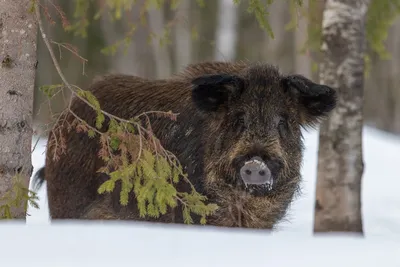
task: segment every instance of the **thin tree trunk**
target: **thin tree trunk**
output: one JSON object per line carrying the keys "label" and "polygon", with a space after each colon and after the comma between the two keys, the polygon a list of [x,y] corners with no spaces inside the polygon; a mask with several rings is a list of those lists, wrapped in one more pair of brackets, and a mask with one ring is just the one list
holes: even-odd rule
{"label": "thin tree trunk", "polygon": [[167,43],[160,44],[159,40],[163,38],[164,27],[166,26],[165,21],[163,10],[162,8],[158,9],[154,8],[149,8],[148,12],[149,24],[151,31],[155,36],[151,42],[156,60],[156,68],[157,78],[165,78],[169,77],[172,73],[171,69],[172,65],[171,59]]}
{"label": "thin tree trunk", "polygon": [[218,12],[217,14],[218,5],[217,7],[218,2],[214,0],[212,1],[204,1],[204,6],[200,7],[197,5],[198,1],[192,0],[192,4],[193,8],[191,8],[190,13],[190,25],[191,31],[196,32],[198,36],[197,40],[195,39],[193,43],[192,50],[192,63],[197,62],[209,60],[213,60],[215,52],[215,26],[217,23]]}
{"label": "thin tree trunk", "polygon": [[[37,38],[37,26],[35,18],[33,14],[29,12],[30,0],[4,0],[0,2],[0,63],[0,79],[1,83],[0,90],[0,198],[4,197],[6,192],[12,190],[13,182],[13,178],[17,173],[21,173],[21,181],[23,186],[29,188],[29,180],[32,171],[31,156],[32,128],[32,118],[35,72],[37,59],[36,54]],[[25,206],[27,204],[21,201],[20,207],[12,211],[12,217],[25,220],[26,213]],[[5,204],[0,201],[0,205]]]}
{"label": "thin tree trunk", "polygon": [[[285,72],[293,73],[295,68],[295,32],[286,30],[284,27],[291,20],[288,1],[283,1],[275,0],[269,8],[269,14],[268,18],[272,29],[274,33],[274,39],[270,38],[269,34],[265,30],[263,34],[265,39],[266,37],[268,39],[264,41],[266,45],[267,44],[263,50],[264,52],[263,58],[269,62],[269,63],[278,65],[281,70]],[[249,49],[248,44],[245,49]],[[256,20],[255,16],[253,20]]]}
{"label": "thin tree trunk", "polygon": [[361,206],[361,184],[363,172],[362,144],[363,108],[364,66],[364,52],[366,47],[365,28],[365,18],[370,0],[327,0],[323,14],[322,41],[321,51],[323,55],[320,70],[320,82],[338,89],[338,102],[337,107],[332,113],[329,119],[322,124],[320,129],[315,211],[314,232],[323,232],[334,231],[363,233]]}
{"label": "thin tree trunk", "polygon": [[322,20],[323,12],[326,0],[309,0],[307,8],[308,12],[307,11],[308,27],[308,37],[311,42],[309,42],[307,47],[310,51],[311,65],[311,77],[314,81],[319,79],[319,71],[321,59],[321,53],[320,48],[322,28]]}
{"label": "thin tree trunk", "polygon": [[[145,0],[138,0],[135,4],[130,12],[125,12],[124,16],[121,20],[113,22],[109,16],[102,16],[102,31],[104,34],[104,38],[107,46],[111,45],[118,41],[122,40],[131,29],[132,25],[136,26],[131,42],[128,47],[120,46],[115,54],[109,56],[109,67],[108,72],[113,73],[117,73],[133,75],[149,78],[156,78],[154,53],[150,44],[148,44],[147,39],[149,36],[149,31],[148,26],[141,23],[141,12],[144,7]],[[144,15],[147,21],[148,14],[144,13]]]}
{"label": "thin tree trunk", "polygon": [[[295,48],[294,46],[295,51],[294,58],[295,56],[294,72],[311,78],[311,59],[309,51],[301,52],[302,48],[306,41],[308,37],[308,20],[306,16],[301,16],[299,19],[295,29],[294,30]],[[303,3],[304,8],[307,9],[308,7],[308,0],[304,0]]]}
{"label": "thin tree trunk", "polygon": [[192,62],[192,40],[189,19],[190,13],[190,9],[192,6],[190,0],[182,0],[178,7],[175,15],[177,18],[177,23],[174,29],[175,46],[174,49],[175,61],[176,71],[180,71],[187,65]]}
{"label": "thin tree trunk", "polygon": [[[242,0],[237,7],[238,11],[237,18],[238,21],[236,37],[237,39],[235,46],[235,60],[245,60],[256,61],[263,60],[270,61],[266,52],[266,48],[269,40],[266,36],[267,34],[264,29],[261,28],[255,16],[247,11],[248,3]],[[283,28],[281,27],[277,29],[273,29],[274,33],[275,33]],[[249,50],[249,44],[252,47]],[[271,23],[270,16],[269,18],[268,18]],[[270,8],[268,11],[271,12]]]}
{"label": "thin tree trunk", "polygon": [[371,58],[371,68],[369,73],[369,77],[366,81],[365,94],[364,119],[365,123],[376,128],[396,134],[400,134],[400,89],[399,87],[400,79],[399,75],[400,71],[400,45],[400,18],[398,18],[390,28],[388,33],[388,37],[385,43],[390,56],[389,60],[380,59],[377,55]]}
{"label": "thin tree trunk", "polygon": [[218,23],[216,29],[216,47],[215,52],[214,59],[220,61],[230,61],[235,59],[236,55],[236,45],[238,37],[237,31],[238,17],[238,9],[232,0],[218,0]]}

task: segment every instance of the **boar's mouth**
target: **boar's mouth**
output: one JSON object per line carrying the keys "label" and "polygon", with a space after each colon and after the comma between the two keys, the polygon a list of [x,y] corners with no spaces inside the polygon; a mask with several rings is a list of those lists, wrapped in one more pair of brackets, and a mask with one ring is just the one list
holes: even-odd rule
{"label": "boar's mouth", "polygon": [[273,190],[273,188],[271,185],[265,184],[261,184],[263,185],[249,185],[245,186],[245,191],[249,193],[253,196],[258,197],[264,197],[270,195]]}

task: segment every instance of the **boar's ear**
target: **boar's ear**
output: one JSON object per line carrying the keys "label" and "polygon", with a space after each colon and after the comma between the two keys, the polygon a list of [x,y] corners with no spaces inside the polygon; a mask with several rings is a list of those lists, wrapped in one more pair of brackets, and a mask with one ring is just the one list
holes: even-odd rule
{"label": "boar's ear", "polygon": [[210,75],[204,75],[196,78],[192,80],[193,89],[192,90],[192,99],[195,104],[200,110],[207,111],[216,111],[220,105],[238,96],[242,93],[244,85],[244,81],[239,77],[235,75],[223,74],[212,74]]}
{"label": "boar's ear", "polygon": [[337,96],[336,91],[332,88],[328,86],[320,84],[315,83],[301,75],[291,75],[286,77],[282,80],[285,90],[298,100],[296,101],[300,104],[299,110],[301,118],[301,125],[313,125],[319,121],[322,118],[328,115],[328,113],[336,107]]}

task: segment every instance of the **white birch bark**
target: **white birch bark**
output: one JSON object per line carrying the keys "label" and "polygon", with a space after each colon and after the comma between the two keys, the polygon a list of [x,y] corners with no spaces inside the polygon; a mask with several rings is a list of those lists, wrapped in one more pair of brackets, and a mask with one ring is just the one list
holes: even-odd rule
{"label": "white birch bark", "polygon": [[238,14],[238,9],[232,0],[218,0],[218,17],[216,33],[215,40],[216,38],[216,47],[215,52],[214,59],[218,61],[231,61],[235,59],[236,53],[237,34]]}
{"label": "white birch bark", "polygon": [[338,100],[337,107],[331,114],[330,118],[321,125],[319,145],[315,211],[314,232],[323,232],[334,231],[363,233],[361,207],[361,186],[363,171],[362,142],[364,69],[364,52],[366,47],[365,28],[365,19],[370,0],[327,0],[323,14],[322,37],[322,60],[320,68],[320,82],[338,89]]}
{"label": "white birch bark", "polygon": [[[30,0],[1,0],[0,5],[0,113],[0,198],[12,189],[13,178],[17,173],[21,173],[23,185],[28,189],[29,183],[29,179],[32,171],[31,156],[32,128],[32,118],[35,72],[36,66],[37,26],[34,14],[29,12]],[[26,203],[21,203],[21,207],[13,210],[13,217],[25,220],[26,212],[23,205]],[[5,204],[0,202],[0,205]]]}

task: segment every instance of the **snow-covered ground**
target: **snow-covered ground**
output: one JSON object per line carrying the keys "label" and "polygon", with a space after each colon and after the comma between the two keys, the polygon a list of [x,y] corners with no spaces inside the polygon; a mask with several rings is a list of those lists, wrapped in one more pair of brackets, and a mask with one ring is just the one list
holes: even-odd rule
{"label": "snow-covered ground", "polygon": [[[365,171],[363,183],[363,213],[366,238],[362,239],[345,235],[319,238],[312,237],[313,210],[318,140],[318,135],[316,131],[305,132],[305,142],[306,148],[302,172],[304,177],[303,194],[293,205],[287,221],[280,224],[279,231],[272,234],[264,231],[230,230],[211,227],[182,227],[140,223],[66,222],[49,224],[47,202],[44,185],[40,193],[40,210],[30,208],[29,212],[31,216],[27,218],[28,225],[19,225],[15,222],[2,224],[0,228],[0,266],[39,266],[44,267],[75,266],[117,266],[121,264],[143,266],[269,266],[352,266],[400,266],[400,176],[397,167],[400,167],[400,138],[365,127],[364,132],[364,152]],[[34,173],[45,163],[43,154],[45,142],[41,141],[33,154]]]}

